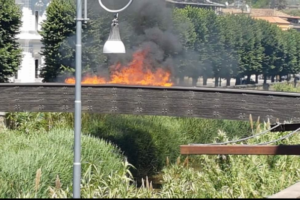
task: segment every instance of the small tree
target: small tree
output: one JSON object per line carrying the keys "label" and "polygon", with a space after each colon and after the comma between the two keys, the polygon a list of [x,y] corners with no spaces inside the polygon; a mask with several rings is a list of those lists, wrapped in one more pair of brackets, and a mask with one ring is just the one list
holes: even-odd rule
{"label": "small tree", "polygon": [[271,2],[271,6],[272,8],[276,8],[280,10],[285,9],[287,5],[287,1],[285,0],[272,0]]}
{"label": "small tree", "polygon": [[21,62],[21,50],[17,41],[16,36],[19,32],[19,29],[21,25],[21,13],[19,7],[15,4],[15,0],[0,0],[0,58],[0,82],[8,82],[8,78],[13,76],[16,73]]}
{"label": "small tree", "polygon": [[74,18],[76,9],[75,8],[74,1],[70,0],[53,0],[47,9],[47,18],[43,24],[42,23],[42,28],[40,33],[42,37],[42,43],[44,47],[42,51],[42,55],[45,56],[45,65],[41,72],[41,76],[45,82],[50,82],[55,81],[58,75],[62,72],[69,70],[73,63],[75,63],[74,59],[75,57],[75,50],[70,44],[76,40],[72,37],[75,33],[75,22]]}
{"label": "small tree", "polygon": [[[42,55],[45,56],[45,65],[41,72],[41,76],[44,82],[50,82],[57,81],[60,75],[65,75],[69,73],[74,74],[75,70],[76,40],[76,20],[75,22],[76,11],[75,0],[52,0],[47,9],[47,18],[42,25],[42,29],[40,33],[42,37],[42,42],[44,46],[42,51]],[[104,40],[106,40],[109,34],[112,16],[105,12],[99,12],[99,7],[98,2],[88,2],[89,16],[91,20],[87,23],[83,23],[82,38],[82,67],[83,73],[95,72],[100,67],[107,61],[107,57],[102,52]]]}

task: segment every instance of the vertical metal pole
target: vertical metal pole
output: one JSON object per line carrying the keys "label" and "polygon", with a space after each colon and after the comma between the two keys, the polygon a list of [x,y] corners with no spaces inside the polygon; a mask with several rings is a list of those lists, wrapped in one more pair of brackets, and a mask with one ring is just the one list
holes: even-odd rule
{"label": "vertical metal pole", "polygon": [[74,139],[74,154],[73,177],[73,198],[80,198],[80,194],[81,172],[81,82],[82,60],[82,0],[77,0],[77,4],[76,8],[77,12],[76,21],[76,72],[75,95],[75,117],[74,126],[75,130]]}
{"label": "vertical metal pole", "polygon": [[[87,0],[84,0],[84,19],[87,20]],[[87,23],[87,21],[84,22]]]}

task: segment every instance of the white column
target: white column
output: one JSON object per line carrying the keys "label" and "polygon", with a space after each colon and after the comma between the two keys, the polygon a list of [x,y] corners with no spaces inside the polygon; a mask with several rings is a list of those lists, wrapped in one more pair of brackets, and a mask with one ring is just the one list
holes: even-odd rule
{"label": "white column", "polygon": [[22,51],[23,58],[21,64],[20,70],[18,72],[18,81],[15,82],[28,83],[34,83],[35,81],[35,60],[32,53],[30,52],[28,48],[25,48],[23,52]]}
{"label": "white column", "polygon": [[35,17],[31,9],[27,7],[23,7],[22,10],[22,27],[20,29],[21,32],[35,31]]}

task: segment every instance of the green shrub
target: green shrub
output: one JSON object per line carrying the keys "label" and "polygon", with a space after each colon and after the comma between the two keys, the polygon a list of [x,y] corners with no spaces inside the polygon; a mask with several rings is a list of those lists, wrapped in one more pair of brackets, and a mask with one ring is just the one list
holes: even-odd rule
{"label": "green shrub", "polygon": [[129,162],[134,165],[137,170],[132,172],[137,176],[142,177],[152,173],[157,172],[162,168],[165,162],[166,156],[175,159],[179,154],[179,145],[184,144],[187,140],[183,134],[179,130],[179,124],[174,123],[174,119],[167,117],[141,116],[110,115],[95,115],[86,120],[90,123],[84,123],[83,128],[85,132],[110,141],[118,146],[128,158]]}
{"label": "green shrub", "polygon": [[[82,197],[85,198],[263,198],[274,194],[299,181],[300,177],[300,163],[299,156],[258,156],[254,155],[208,156],[193,156],[193,159],[186,158],[182,164],[179,158],[176,164],[164,168],[163,173],[162,188],[158,190],[153,189],[151,181],[144,180],[140,188],[135,187],[132,176],[128,170],[130,166],[128,163],[124,163],[123,168],[112,173],[109,177],[104,177],[95,166],[90,165],[85,174],[82,181]],[[287,133],[269,133],[269,134],[252,139],[247,143],[252,144],[276,140]],[[72,198],[72,193],[68,190],[57,189],[52,187],[51,197],[62,198]],[[283,141],[277,142],[277,144],[299,144],[300,140],[299,134],[296,134],[291,137]],[[229,141],[227,136],[224,132],[220,131],[214,141]],[[266,130],[268,124],[264,123],[261,129]],[[191,164],[188,160],[198,161]],[[26,194],[21,197],[31,196]]]}
{"label": "green shrub", "polygon": [[271,90],[274,90],[280,92],[300,92],[300,87],[298,83],[296,88],[295,86],[294,88],[294,83],[284,82],[286,83],[279,83],[272,85]]}
{"label": "green shrub", "polygon": [[213,120],[194,118],[162,117],[164,116],[144,116],[122,115],[98,115],[100,114],[90,115],[83,115],[83,131],[90,134],[110,141],[117,145],[124,153],[128,157],[128,161],[136,167],[137,171],[133,171],[134,175],[140,177],[145,177],[161,170],[165,165],[166,157],[169,157],[170,161],[175,161],[180,154],[179,149],[180,145],[191,143],[202,143],[211,142],[217,134],[219,129],[223,130],[229,133],[231,138],[234,136],[248,135],[251,133],[249,123],[240,121]]}
{"label": "green shrub", "polygon": [[16,130],[17,130],[23,133],[29,133],[33,131],[38,131],[42,130],[47,131],[51,130],[53,128],[63,128],[70,127],[66,124],[69,122],[72,115],[71,113],[60,113],[38,112],[33,113],[29,112],[12,112],[6,114],[6,125],[9,129]]}
{"label": "green shrub", "polygon": [[[52,129],[49,133],[42,131],[29,134],[23,134],[13,131],[8,131],[0,134],[0,186],[0,198],[15,198],[19,193],[23,194],[34,191],[36,175],[37,170],[41,168],[41,178],[38,191],[37,190],[38,197],[44,197],[48,196],[47,188],[55,183],[58,175],[63,189],[72,183],[73,161],[74,151],[73,153],[74,132],[66,129]],[[108,143],[93,137],[86,136],[82,136],[82,170],[85,171],[90,163],[98,167],[102,175],[107,176],[113,170],[117,170],[122,168],[122,156],[119,150],[115,147]]]}
{"label": "green shrub", "polygon": [[[241,121],[216,120],[193,118],[165,117],[163,116],[145,116],[123,115],[83,114],[82,117],[82,129],[83,133],[89,134],[112,142],[118,146],[125,154],[128,158],[128,161],[137,168],[133,172],[135,176],[142,177],[153,174],[161,170],[165,164],[166,157],[173,161],[180,155],[179,148],[180,145],[191,143],[204,143],[211,142],[217,134],[218,130],[223,130],[229,133],[229,137],[249,135],[251,133],[249,123]],[[27,133],[31,131],[44,130],[48,131],[56,127],[60,127],[73,128],[73,114],[67,113],[12,113],[8,115],[10,127],[23,133]]]}

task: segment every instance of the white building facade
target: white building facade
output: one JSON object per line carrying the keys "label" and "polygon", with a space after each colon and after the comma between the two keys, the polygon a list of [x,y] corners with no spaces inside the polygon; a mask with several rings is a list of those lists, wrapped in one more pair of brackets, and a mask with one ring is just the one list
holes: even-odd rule
{"label": "white building facade", "polygon": [[42,38],[38,33],[39,30],[41,30],[41,25],[42,21],[46,19],[46,8],[51,0],[15,0],[20,7],[22,11],[22,25],[20,29],[20,34],[16,36],[20,45],[23,50],[22,55],[22,61],[18,71],[15,76],[10,79],[10,82],[23,83],[29,83],[42,82],[42,80],[39,76],[40,70],[43,66],[44,60],[42,56],[40,55],[42,46],[41,39]]}

